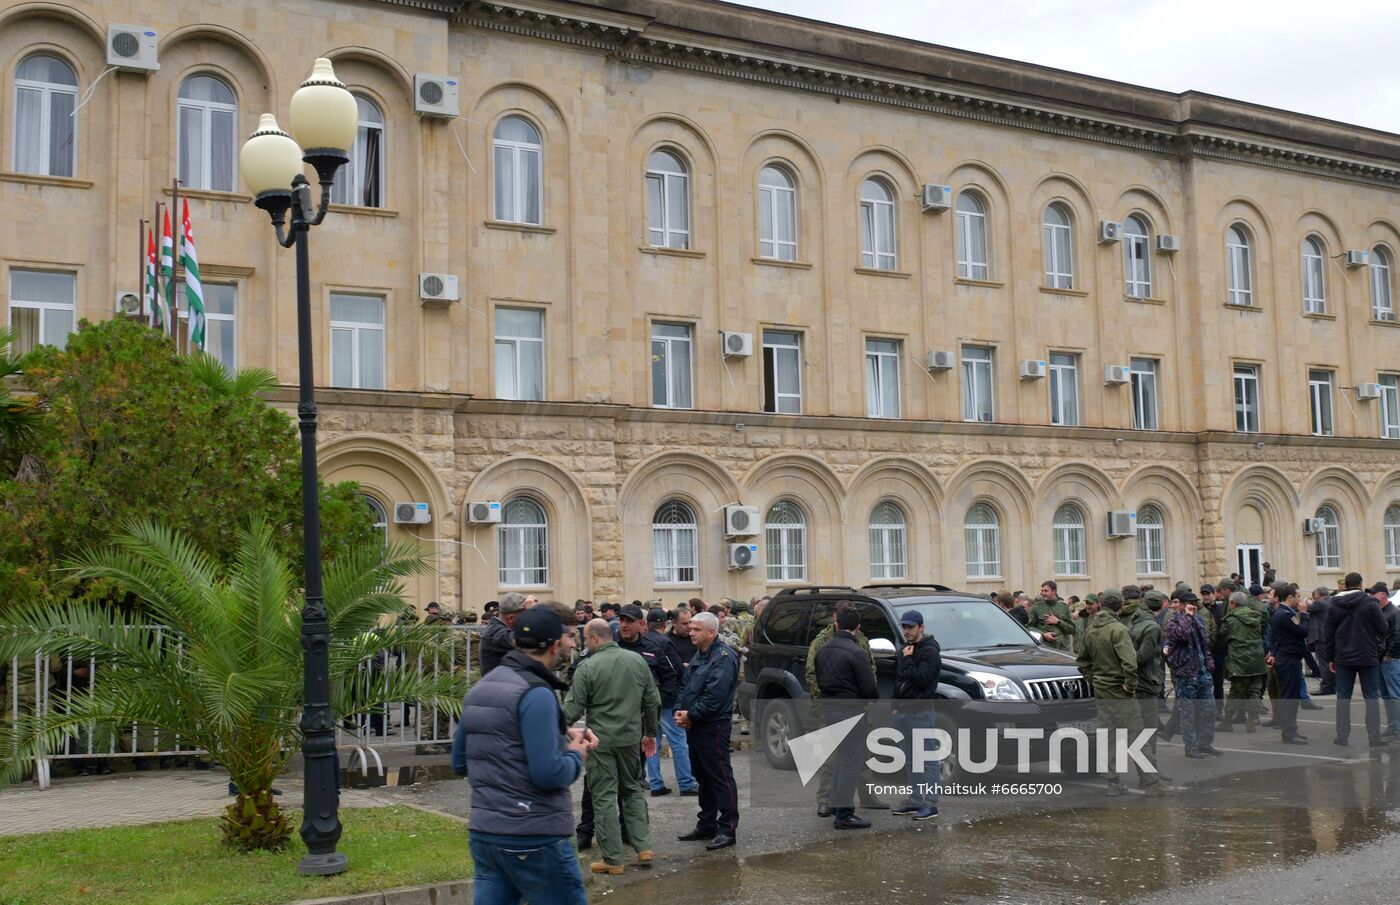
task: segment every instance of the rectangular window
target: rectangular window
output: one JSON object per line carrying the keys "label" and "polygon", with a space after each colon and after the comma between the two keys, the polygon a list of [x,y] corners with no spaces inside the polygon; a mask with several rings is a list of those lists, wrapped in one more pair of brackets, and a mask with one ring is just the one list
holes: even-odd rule
{"label": "rectangular window", "polygon": [[1333,373],[1325,370],[1310,370],[1308,374],[1312,433],[1317,436],[1330,436],[1334,435],[1333,410]]}
{"label": "rectangular window", "polygon": [[15,355],[26,354],[41,343],[63,348],[69,335],[75,328],[75,307],[76,275],[72,273],[16,269],[10,271],[9,302],[9,326],[15,335],[11,352]]}
{"label": "rectangular window", "polygon": [[651,365],[653,405],[657,407],[688,409],[693,407],[692,380],[692,327],[682,324],[654,323],[652,327],[651,348]]}
{"label": "rectangular window", "polygon": [[220,361],[230,372],[236,370],[236,288],[235,284],[203,283],[203,288],[206,313],[206,337],[205,350]]}
{"label": "rectangular window", "polygon": [[1077,384],[1077,374],[1078,356],[1071,353],[1050,353],[1049,370],[1051,402],[1051,423],[1060,426],[1075,426],[1079,424]]}
{"label": "rectangular window", "polygon": [[900,377],[899,360],[901,344],[896,341],[867,339],[866,344],[867,406],[869,418],[900,418]]}
{"label": "rectangular window", "polygon": [[1236,364],[1234,368],[1234,385],[1235,429],[1240,432],[1260,432],[1259,370],[1258,366]]}
{"label": "rectangular window", "polygon": [[1139,430],[1158,430],[1157,367],[1157,360],[1142,358],[1132,358],[1130,374],[1133,406],[1133,428]]}
{"label": "rectangular window", "polygon": [[963,390],[963,421],[988,422],[994,421],[993,360],[993,348],[985,346],[964,345],[962,349],[961,359]]}
{"label": "rectangular window", "polygon": [[331,293],[330,300],[331,351],[331,385],[339,387],[381,389],[385,387],[385,322],[384,299],[379,296]]}
{"label": "rectangular window", "polygon": [[802,410],[802,359],[800,334],[793,332],[764,330],[763,335],[763,346],[765,405],[765,412],[792,414],[800,414]]}
{"label": "rectangular window", "polygon": [[544,399],[544,311],[535,309],[498,308],[495,313],[496,395],[500,399],[538,401]]}
{"label": "rectangular window", "polygon": [[1393,374],[1381,374],[1379,378],[1380,393],[1379,404],[1381,424],[1381,437],[1385,439],[1400,439],[1400,376]]}

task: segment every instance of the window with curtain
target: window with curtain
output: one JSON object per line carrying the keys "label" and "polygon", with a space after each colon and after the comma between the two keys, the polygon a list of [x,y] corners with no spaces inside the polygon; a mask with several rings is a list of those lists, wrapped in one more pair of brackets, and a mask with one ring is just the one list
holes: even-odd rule
{"label": "window with curtain", "polygon": [[1137,215],[1130,215],[1124,222],[1124,235],[1123,240],[1125,276],[1125,294],[1132,298],[1152,298],[1152,291],[1150,249],[1150,230],[1145,221]]}
{"label": "window with curtain", "polygon": [[374,102],[362,96],[356,95],[358,122],[356,137],[349,151],[349,162],[337,172],[332,190],[331,201],[338,204],[377,208],[383,207],[385,124],[383,113]]}
{"label": "window with curtain", "polygon": [[501,399],[538,401],[544,399],[544,312],[540,310],[500,307],[495,311],[495,350],[496,396]]}
{"label": "window with curtain", "polygon": [[1316,436],[1332,436],[1334,432],[1333,413],[1333,394],[1334,374],[1329,370],[1311,369],[1308,373],[1312,434]]}
{"label": "window with curtain", "polygon": [[655,512],[653,518],[653,555],[654,585],[688,585],[698,583],[698,527],[696,518],[691,508],[680,500],[670,500],[662,504]]}
{"label": "window with curtain", "polygon": [[991,423],[994,419],[993,350],[989,346],[963,345],[961,352],[961,359],[963,411],[963,421]]}
{"label": "window with curtain", "polygon": [[1136,522],[1136,565],[1138,575],[1151,575],[1164,574],[1166,570],[1165,543],[1165,523],[1161,512],[1155,505],[1146,505],[1138,510]]}
{"label": "window with curtain", "polygon": [[651,349],[651,361],[653,405],[657,407],[688,409],[693,407],[692,376],[693,347],[691,326],[687,324],[674,324],[657,322],[652,324]]}
{"label": "window with curtain", "polygon": [[231,87],[220,78],[206,74],[190,76],[180,86],[178,102],[178,172],[183,186],[193,189],[232,192],[236,185],[237,125],[238,110],[236,97]]}
{"label": "window with curtain", "polygon": [[331,386],[382,390],[385,386],[385,313],[383,296],[332,293],[330,297],[331,359]]}
{"label": "window with curtain", "polygon": [[797,261],[797,192],[795,182],[787,170],[774,164],[762,168],[759,179],[759,253],[761,257],[787,261]]}
{"label": "window with curtain", "polygon": [[1385,510],[1383,527],[1384,531],[1385,556],[1387,569],[1400,567],[1400,505],[1392,504]]}
{"label": "window with curtain", "polygon": [[1260,432],[1259,370],[1258,365],[1248,365],[1236,364],[1233,370],[1236,430],[1240,432]]}
{"label": "window with curtain", "polygon": [[1156,430],[1158,426],[1157,373],[1159,363],[1153,359],[1133,357],[1130,362],[1130,375],[1133,410],[1133,428],[1139,430]]}
{"label": "window with curtain", "polygon": [[21,173],[66,177],[74,177],[76,170],[76,124],[75,113],[78,95],[78,78],[68,63],[52,55],[36,54],[28,57],[19,64],[15,72],[13,164],[14,170]]}
{"label": "window with curtain", "polygon": [[871,514],[869,527],[871,580],[902,580],[908,576],[906,520],[903,511],[894,503],[885,500],[875,507]]}
{"label": "window with curtain", "polygon": [[998,577],[1001,571],[1000,546],[1000,526],[998,513],[988,503],[977,503],[968,510],[964,525],[966,556],[966,573],[969,578]]}
{"label": "window with curtain", "polygon": [[383,547],[387,548],[388,542],[388,517],[386,508],[375,496],[365,493],[360,493],[360,498],[368,510],[371,521],[371,527]]}
{"label": "window with curtain", "polygon": [[807,580],[807,532],[805,516],[801,508],[793,501],[784,500],[776,503],[768,510],[765,526],[766,553],[767,561],[766,570],[768,582],[799,582]]}
{"label": "window with curtain", "polygon": [[1043,246],[1046,287],[1054,289],[1074,289],[1071,217],[1063,205],[1056,203],[1046,207],[1043,217]]}
{"label": "window with curtain", "polygon": [[1049,372],[1051,419],[1052,425],[1067,426],[1075,426],[1079,424],[1078,413],[1077,373],[1078,354],[1053,352],[1049,355]]}
{"label": "window with curtain", "polygon": [[860,191],[861,239],[861,258],[862,266],[869,269],[894,270],[896,266],[895,210],[893,193],[883,181],[876,179],[867,179],[862,183]]}
{"label": "window with curtain", "polygon": [[1392,297],[1391,272],[1391,260],[1389,252],[1383,247],[1377,246],[1370,252],[1369,270],[1372,308],[1374,319],[1395,319]]}
{"label": "window with curtain", "polygon": [[1305,238],[1302,247],[1303,297],[1306,313],[1326,313],[1325,283],[1325,265],[1326,257],[1323,244],[1318,238],[1311,236]]}
{"label": "window with curtain", "polygon": [[1323,506],[1316,511],[1315,517],[1321,521],[1321,528],[1315,536],[1315,559],[1317,569],[1341,569],[1340,536],[1340,521],[1336,510],[1330,506]]}
{"label": "window with curtain", "polygon": [[75,305],[76,277],[75,273],[18,269],[11,269],[9,285],[9,327],[14,335],[11,351],[14,355],[25,355],[41,343],[64,348],[68,336],[75,328]]}
{"label": "window with curtain", "polygon": [[896,419],[900,417],[900,374],[899,361],[901,344],[897,341],[873,339],[866,339],[867,408],[869,417]]}
{"label": "window with curtain", "polygon": [[1079,508],[1071,504],[1065,504],[1058,508],[1054,514],[1052,533],[1055,575],[1084,576],[1087,572],[1084,516]]}
{"label": "window with curtain", "polygon": [[1400,375],[1392,374],[1381,374],[1378,378],[1380,390],[1378,405],[1380,416],[1380,437],[1386,439],[1400,439]]}
{"label": "window with curtain", "polygon": [[202,283],[206,313],[206,352],[216,358],[231,372],[237,369],[236,317],[237,311],[237,288],[233,283]]}
{"label": "window with curtain", "polygon": [[765,402],[764,411],[773,413],[800,414],[802,410],[802,369],[801,336],[797,332],[764,330],[762,336]]}
{"label": "window with curtain", "polygon": [[1252,253],[1249,235],[1241,225],[1237,224],[1227,229],[1226,237],[1227,267],[1227,304],[1249,306],[1253,303],[1252,290]]}
{"label": "window with curtain", "polygon": [[689,185],[688,171],[684,163],[676,154],[666,150],[656,150],[649,156],[645,177],[647,194],[648,241],[652,246],[679,249],[689,249],[691,241]]}
{"label": "window with curtain", "polygon": [[955,246],[957,277],[965,279],[987,280],[990,276],[989,264],[987,218],[985,204],[977,194],[964,191],[958,197],[956,205],[955,228]]}
{"label": "window with curtain", "polygon": [[498,526],[499,585],[503,587],[543,587],[549,584],[549,531],[547,515],[539,503],[529,497],[517,497],[503,505],[501,522]]}
{"label": "window with curtain", "polygon": [[541,223],[542,159],[542,146],[540,134],[533,124],[518,116],[508,116],[498,122],[493,133],[494,216],[496,220],[537,225]]}

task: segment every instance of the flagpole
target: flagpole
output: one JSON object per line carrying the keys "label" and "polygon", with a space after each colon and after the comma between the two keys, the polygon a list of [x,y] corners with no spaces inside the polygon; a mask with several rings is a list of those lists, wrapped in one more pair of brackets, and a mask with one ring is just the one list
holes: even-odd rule
{"label": "flagpole", "polygon": [[[147,255],[146,232],[146,222],[143,217],[139,222],[138,233],[139,256],[140,260],[139,279],[137,285],[142,308],[145,304],[146,292],[146,259]],[[151,324],[148,316],[148,326]]]}
{"label": "flagpole", "polygon": [[[160,240],[155,231],[160,228],[162,203],[157,200],[154,211],[154,218],[151,222],[151,232],[155,240],[156,254],[156,264],[155,271],[152,275],[152,285],[154,289],[154,297],[152,301],[152,315],[154,321],[158,307],[161,303],[162,297],[160,281],[161,279],[159,263],[160,257]],[[164,317],[161,316],[161,330],[165,329]]]}
{"label": "flagpole", "polygon": [[[183,234],[183,218],[180,212],[179,201],[179,179],[175,177],[172,181],[172,199],[170,208],[172,220],[172,258],[171,279],[174,283],[179,272],[181,257],[180,251]],[[177,293],[173,285],[169,289],[171,329],[174,344],[178,352],[180,347],[179,336],[178,302]],[[173,222],[179,218],[179,227]]]}

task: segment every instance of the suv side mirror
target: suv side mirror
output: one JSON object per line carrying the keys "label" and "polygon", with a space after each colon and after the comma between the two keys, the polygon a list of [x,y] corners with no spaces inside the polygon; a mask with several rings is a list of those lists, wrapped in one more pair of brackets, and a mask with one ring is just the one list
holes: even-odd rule
{"label": "suv side mirror", "polygon": [[874,653],[894,654],[895,650],[895,646],[893,642],[885,638],[874,638],[869,641],[870,650]]}
{"label": "suv side mirror", "polygon": [[1031,636],[1037,645],[1043,644],[1043,636],[1041,632],[1036,630],[1027,630],[1029,635]]}

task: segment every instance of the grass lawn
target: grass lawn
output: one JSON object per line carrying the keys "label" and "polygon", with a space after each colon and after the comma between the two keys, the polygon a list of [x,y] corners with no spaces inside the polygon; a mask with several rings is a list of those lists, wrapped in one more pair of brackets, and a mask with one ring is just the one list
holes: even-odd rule
{"label": "grass lawn", "polygon": [[465,827],[461,822],[406,807],[341,809],[344,831],[338,847],[349,859],[349,870],[336,877],[300,877],[294,868],[306,850],[295,830],[300,824],[300,812],[287,811],[294,832],[290,846],[281,853],[242,854],[221,847],[218,819],[200,819],[142,826],[76,830],[0,838],[0,905],[56,905],[110,903],[125,905],[266,905],[466,878],[472,874]]}

